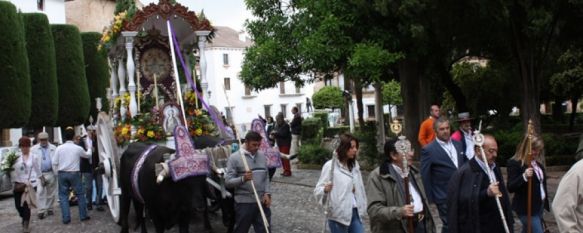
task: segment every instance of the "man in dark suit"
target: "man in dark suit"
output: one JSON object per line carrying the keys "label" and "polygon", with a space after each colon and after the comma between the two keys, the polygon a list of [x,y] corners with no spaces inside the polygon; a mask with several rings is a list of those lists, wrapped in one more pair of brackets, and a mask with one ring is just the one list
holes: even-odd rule
{"label": "man in dark suit", "polygon": [[421,156],[421,173],[427,197],[431,203],[435,203],[438,209],[439,214],[443,224],[442,233],[448,233],[447,214],[447,189],[448,183],[452,176],[467,160],[461,145],[457,142],[450,139],[451,134],[449,121],[446,117],[442,117],[435,120],[434,125],[434,130],[436,133],[436,138],[422,149]]}

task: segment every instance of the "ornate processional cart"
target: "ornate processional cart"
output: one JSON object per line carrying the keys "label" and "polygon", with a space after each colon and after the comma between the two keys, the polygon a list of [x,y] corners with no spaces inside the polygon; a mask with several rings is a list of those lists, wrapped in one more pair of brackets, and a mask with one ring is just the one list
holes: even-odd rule
{"label": "ornate processional cart", "polygon": [[[117,223],[119,218],[121,191],[118,176],[122,147],[131,141],[150,141],[165,142],[170,148],[174,147],[172,134],[175,126],[186,125],[191,136],[200,136],[218,134],[217,127],[222,125],[205,104],[206,109],[201,105],[203,96],[198,92],[207,93],[208,83],[206,79],[206,65],[204,49],[207,39],[212,36],[213,28],[203,14],[198,16],[186,7],[168,0],[160,0],[158,4],[151,4],[140,10],[132,9],[118,13],[111,26],[104,31],[99,49],[106,49],[111,71],[110,87],[107,93],[110,108],[99,113],[96,125],[98,137],[98,149],[104,172],[104,190],[112,216]],[[200,86],[190,78],[194,68],[195,63],[200,70]],[[178,62],[189,69],[179,69]],[[197,55],[201,60],[196,64]],[[97,100],[99,109],[101,100]]]}

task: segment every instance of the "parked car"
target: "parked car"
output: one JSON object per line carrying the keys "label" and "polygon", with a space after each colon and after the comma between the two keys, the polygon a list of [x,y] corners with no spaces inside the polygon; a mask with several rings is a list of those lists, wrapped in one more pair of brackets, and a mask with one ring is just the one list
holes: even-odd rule
{"label": "parked car", "polygon": [[[10,180],[9,174],[5,174],[1,169],[0,172],[0,193],[8,191],[12,189],[12,184]],[[0,162],[3,161],[5,156],[9,154],[9,153],[17,150],[17,147],[0,147]]]}

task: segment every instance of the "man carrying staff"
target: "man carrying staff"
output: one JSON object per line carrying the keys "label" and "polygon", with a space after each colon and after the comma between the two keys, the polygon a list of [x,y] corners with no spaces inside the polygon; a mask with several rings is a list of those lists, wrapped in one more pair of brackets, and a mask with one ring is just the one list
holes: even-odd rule
{"label": "man carrying staff", "polygon": [[[513,217],[511,211],[508,193],[501,173],[499,168],[495,163],[498,151],[497,143],[494,137],[490,135],[484,135],[483,151],[487,161],[487,164],[482,160],[483,156],[479,146],[475,146],[475,157],[462,166],[453,176],[449,184],[447,195],[447,212],[449,233],[474,233],[478,232],[499,233],[505,233],[504,224],[496,202],[497,196],[500,200],[510,232],[513,232]],[[489,173],[488,169],[491,169],[496,182],[490,182]]]}
{"label": "man carrying staff", "polygon": [[[255,233],[262,233],[266,232],[260,211],[256,202],[252,182],[254,183],[257,194],[260,198],[264,213],[269,225],[270,223],[270,207],[271,201],[270,186],[266,158],[264,154],[259,151],[262,138],[257,132],[250,131],[246,134],[244,145],[236,152],[229,157],[227,164],[227,170],[225,182],[225,187],[235,189],[235,213],[236,217],[234,229],[233,233],[248,233],[252,224]],[[242,158],[246,159],[249,170],[245,169],[246,165]]]}

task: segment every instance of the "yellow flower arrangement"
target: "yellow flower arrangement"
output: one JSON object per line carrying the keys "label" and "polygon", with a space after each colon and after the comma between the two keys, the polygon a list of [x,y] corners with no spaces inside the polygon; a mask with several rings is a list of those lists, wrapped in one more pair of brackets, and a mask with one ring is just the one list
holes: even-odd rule
{"label": "yellow flower arrangement", "polygon": [[135,126],[136,130],[135,134],[131,137],[136,141],[161,141],[165,140],[165,134],[163,129],[159,123],[154,117],[152,117],[151,113],[143,113],[133,118],[132,123]]}
{"label": "yellow flower arrangement", "polygon": [[107,47],[111,46],[111,43],[114,43],[122,29],[124,25],[124,24],[131,16],[130,17],[127,10],[116,14],[114,18],[109,27],[104,28],[100,42],[98,46],[98,51],[102,49],[103,47]]}
{"label": "yellow flower arrangement", "polygon": [[209,113],[205,110],[197,108],[196,107],[197,98],[195,93],[191,91],[187,91],[184,96],[186,116],[189,132],[192,137],[204,136],[208,135],[213,136],[218,136],[219,133],[215,124],[211,119]]}
{"label": "yellow flower arrangement", "polygon": [[129,142],[131,138],[131,125],[126,123],[124,123],[117,125],[115,128],[114,134],[116,141],[118,145],[126,145],[124,144],[130,143]]}

